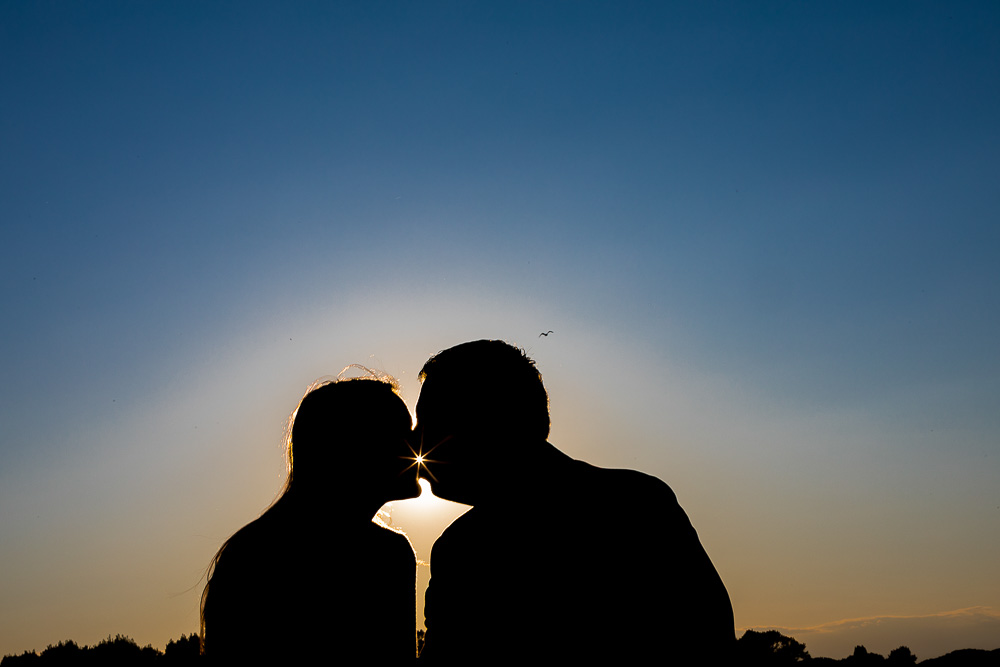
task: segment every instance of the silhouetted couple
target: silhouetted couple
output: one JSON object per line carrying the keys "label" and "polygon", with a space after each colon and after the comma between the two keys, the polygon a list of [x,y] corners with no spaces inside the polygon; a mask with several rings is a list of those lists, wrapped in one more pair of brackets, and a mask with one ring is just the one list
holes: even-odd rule
{"label": "silhouetted couple", "polygon": [[[370,522],[382,502],[415,496],[414,454],[420,454],[436,496],[474,506],[446,529],[431,550],[431,581],[426,594],[423,660],[474,665],[542,658],[578,663],[633,664],[651,662],[685,665],[728,654],[735,642],[733,614],[727,591],[671,489],[659,479],[634,471],[601,469],[570,458],[548,443],[548,397],[534,363],[519,349],[503,342],[482,340],[463,344],[434,355],[422,368],[416,428],[405,445],[408,417],[392,388],[370,380],[341,381],[310,392],[300,405],[291,434],[292,471],[284,495],[259,519],[240,530],[220,549],[202,604],[207,655],[225,661],[248,657],[311,661],[324,656],[354,664],[413,659],[414,556],[404,537]],[[299,424],[308,415],[312,426],[300,433]],[[309,400],[322,390],[328,399]]]}

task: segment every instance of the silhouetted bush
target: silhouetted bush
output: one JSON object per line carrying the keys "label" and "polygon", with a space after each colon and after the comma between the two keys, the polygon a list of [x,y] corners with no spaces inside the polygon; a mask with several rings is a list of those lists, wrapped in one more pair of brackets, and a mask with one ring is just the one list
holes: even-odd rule
{"label": "silhouetted bush", "polygon": [[774,630],[762,632],[747,630],[737,642],[736,652],[738,664],[753,666],[780,665],[793,665],[809,660],[810,656],[804,644],[797,641]]}
{"label": "silhouetted bush", "polygon": [[926,660],[919,663],[928,667],[996,667],[1000,662],[1000,649],[989,651],[977,649],[961,649],[936,658]]}

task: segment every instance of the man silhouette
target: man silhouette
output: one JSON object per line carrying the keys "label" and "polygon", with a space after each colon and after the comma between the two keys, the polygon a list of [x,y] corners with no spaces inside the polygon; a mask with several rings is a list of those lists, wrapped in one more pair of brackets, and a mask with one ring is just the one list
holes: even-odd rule
{"label": "man silhouette", "polygon": [[588,663],[625,664],[651,660],[682,666],[729,654],[735,642],[733,613],[727,590],[670,488],[658,479],[636,471],[603,469],[570,458],[547,442],[549,423],[547,394],[532,360],[517,348],[501,341],[481,340],[455,346],[432,357],[422,368],[416,431],[436,495],[474,507],[447,528],[432,548],[430,581],[425,600],[426,636],[421,658],[452,663],[480,664],[526,656]]}

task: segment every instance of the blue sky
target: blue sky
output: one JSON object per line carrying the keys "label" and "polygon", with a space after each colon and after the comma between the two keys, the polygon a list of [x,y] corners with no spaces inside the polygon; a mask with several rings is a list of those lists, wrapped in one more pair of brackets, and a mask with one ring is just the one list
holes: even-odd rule
{"label": "blue sky", "polygon": [[426,356],[461,341],[489,336],[524,344],[538,361],[553,399],[553,442],[575,457],[659,475],[676,490],[732,592],[738,626],[803,628],[880,615],[930,617],[972,607],[1000,610],[998,574],[1000,337],[1000,163],[1000,12],[993,3],[627,3],[297,3],[35,3],[0,6],[0,182],[2,307],[0,415],[1,652],[19,651],[70,638],[89,643],[119,631],[156,645],[196,628],[198,576],[221,541],[270,502],[281,481],[280,426],[309,381],[358,361],[400,376],[411,408],[419,392],[415,376]]}

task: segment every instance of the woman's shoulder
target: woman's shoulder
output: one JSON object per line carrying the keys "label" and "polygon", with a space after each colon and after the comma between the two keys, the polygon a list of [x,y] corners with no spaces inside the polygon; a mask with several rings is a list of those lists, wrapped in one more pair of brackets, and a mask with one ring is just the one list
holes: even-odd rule
{"label": "woman's shoulder", "polygon": [[228,539],[220,550],[217,559],[216,568],[223,564],[230,565],[236,562],[242,563],[269,560],[271,552],[280,547],[286,541],[282,535],[283,527],[278,523],[273,521],[265,514],[241,528]]}
{"label": "woman's shoulder", "polygon": [[409,540],[405,533],[401,530],[393,527],[372,522],[370,525],[370,533],[376,538],[388,543],[409,544]]}
{"label": "woman's shoulder", "polygon": [[398,554],[404,554],[415,559],[415,552],[406,534],[401,531],[385,526],[377,524],[373,522],[368,529],[367,535],[374,547]]}

